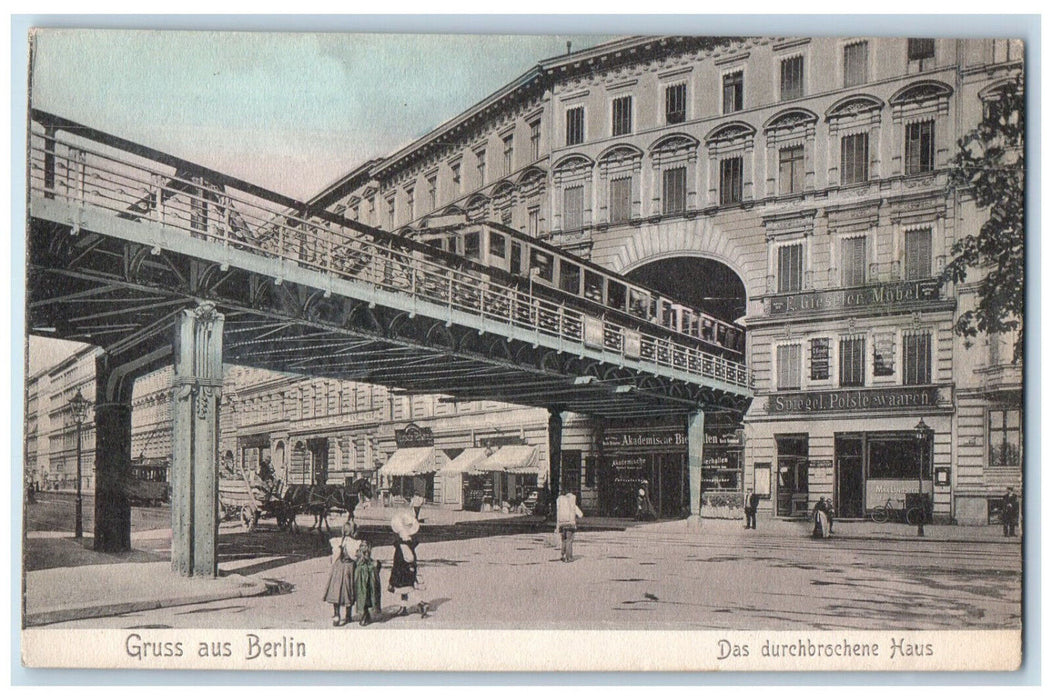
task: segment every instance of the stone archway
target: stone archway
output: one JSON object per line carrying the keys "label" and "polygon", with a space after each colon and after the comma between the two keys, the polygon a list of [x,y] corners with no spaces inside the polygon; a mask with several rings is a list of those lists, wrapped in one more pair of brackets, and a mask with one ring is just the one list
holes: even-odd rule
{"label": "stone archway", "polygon": [[642,226],[629,237],[620,239],[611,247],[597,245],[593,250],[593,261],[625,275],[645,265],[670,258],[697,257],[709,259],[722,264],[731,270],[744,285],[746,297],[755,295],[757,290],[762,290],[765,282],[765,273],[763,269],[752,270],[745,253],[744,246],[708,220],[696,219]]}

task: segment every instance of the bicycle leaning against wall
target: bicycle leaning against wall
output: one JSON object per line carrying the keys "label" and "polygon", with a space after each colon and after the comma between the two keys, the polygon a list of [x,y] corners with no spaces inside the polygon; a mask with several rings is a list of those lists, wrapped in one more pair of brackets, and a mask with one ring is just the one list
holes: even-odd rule
{"label": "bicycle leaning against wall", "polygon": [[[906,508],[905,497],[896,499],[890,496],[884,504],[872,510],[870,517],[875,523],[885,523],[891,520],[898,522],[904,522],[910,525],[917,525],[925,519],[925,510],[923,505],[916,505]],[[896,504],[901,504],[901,507],[896,507]]]}

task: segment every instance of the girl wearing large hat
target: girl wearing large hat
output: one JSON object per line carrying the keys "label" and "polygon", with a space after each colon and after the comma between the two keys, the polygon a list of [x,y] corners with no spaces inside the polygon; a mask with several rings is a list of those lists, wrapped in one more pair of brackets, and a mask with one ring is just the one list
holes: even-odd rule
{"label": "girl wearing large hat", "polygon": [[[411,511],[402,511],[395,515],[391,522],[391,526],[396,535],[392,568],[389,580],[389,591],[400,594],[401,606],[396,614],[405,616],[408,612],[410,594],[415,595],[418,564],[416,553],[416,541],[414,537],[419,529],[419,523]],[[429,609],[428,603],[421,600],[418,604],[421,617],[426,617]]]}

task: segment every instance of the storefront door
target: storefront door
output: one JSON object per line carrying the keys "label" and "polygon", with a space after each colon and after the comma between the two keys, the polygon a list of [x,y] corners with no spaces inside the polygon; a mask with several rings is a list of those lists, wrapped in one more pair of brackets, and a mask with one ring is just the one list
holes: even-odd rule
{"label": "storefront door", "polygon": [[562,489],[567,489],[576,496],[579,503],[581,498],[581,468],[582,454],[580,450],[563,450],[561,454],[561,470],[560,477]]}
{"label": "storefront door", "polygon": [[307,440],[307,447],[310,454],[312,483],[317,484],[323,484],[327,483],[328,475],[328,438],[313,438]]}
{"label": "storefront door", "polygon": [[837,499],[835,509],[837,516],[845,518],[864,518],[864,491],[863,450],[861,437],[837,437],[835,441]]}
{"label": "storefront door", "polygon": [[806,514],[808,499],[808,436],[777,436],[776,441],[778,453],[777,514],[782,517],[788,517]]}

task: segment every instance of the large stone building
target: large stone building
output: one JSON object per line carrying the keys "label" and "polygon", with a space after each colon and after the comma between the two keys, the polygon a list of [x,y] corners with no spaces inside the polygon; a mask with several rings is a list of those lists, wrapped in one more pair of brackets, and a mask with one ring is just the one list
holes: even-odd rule
{"label": "large stone building", "polygon": [[[853,517],[919,490],[932,495],[937,519],[986,523],[1006,485],[1022,485],[1021,372],[1011,361],[1010,338],[960,339],[951,330],[957,313],[975,304],[975,283],[941,286],[935,281],[955,240],[976,231],[984,219],[965,193],[949,188],[947,171],[959,137],[980,122],[984,103],[1023,71],[1021,42],[973,39],[644,37],[624,39],[543,61],[498,91],[389,157],[366,162],[322,192],[311,202],[367,224],[413,236],[452,220],[497,220],[747,327],[747,354],[756,398],[746,415],[708,415],[702,484],[688,484],[685,425],[663,423],[618,425],[571,414],[562,429],[563,481],[576,489],[587,512],[631,515],[638,487],[645,481],[661,516],[684,515],[691,488],[703,488],[706,514],[734,514],[749,488],[763,495],[761,511],[773,516],[797,516],[828,496],[841,517]],[[459,508],[524,498],[547,474],[548,412],[485,402],[451,403],[441,397],[410,395],[360,383],[298,378],[238,368],[227,370],[220,451],[227,468],[254,467],[268,459],[289,482],[340,481],[362,474],[378,476],[380,485]],[[156,416],[136,421],[137,445],[165,446],[162,399],[141,399]],[[492,459],[487,476],[467,476],[483,459]],[[931,430],[917,439],[920,420]]]}
{"label": "large stone building", "polygon": [[[884,38],[767,38],[645,37],[620,40],[542,62],[505,87],[405,148],[340,180],[317,200],[365,223],[413,236],[451,215],[500,221],[732,318],[743,315],[756,399],[738,429],[733,415],[706,436],[704,488],[712,508],[753,487],[766,496],[766,511],[785,517],[803,513],[821,496],[830,497],[841,517],[851,517],[919,490],[932,495],[937,518],[985,523],[995,496],[1021,481],[1021,373],[1003,348],[1013,339],[985,338],[966,343],[951,332],[955,315],[975,303],[975,284],[940,287],[935,281],[955,240],[976,231],[983,219],[965,193],[950,189],[946,173],[960,136],[980,122],[984,103],[1022,72],[1022,44],[1018,41]],[[597,426],[582,418],[584,462],[598,470],[581,483],[647,478],[665,501],[684,498],[682,427],[676,426]],[[919,440],[915,430],[922,419],[931,432]]]}

